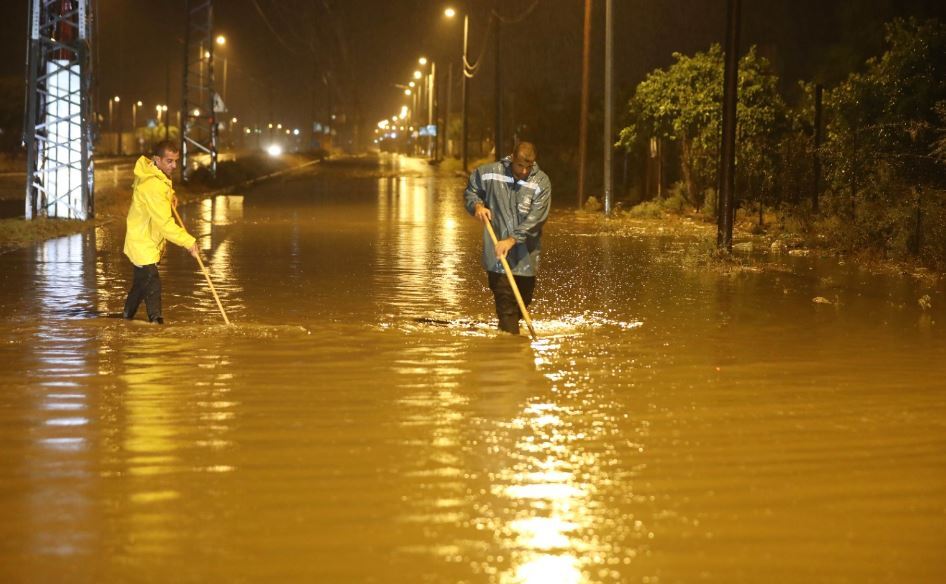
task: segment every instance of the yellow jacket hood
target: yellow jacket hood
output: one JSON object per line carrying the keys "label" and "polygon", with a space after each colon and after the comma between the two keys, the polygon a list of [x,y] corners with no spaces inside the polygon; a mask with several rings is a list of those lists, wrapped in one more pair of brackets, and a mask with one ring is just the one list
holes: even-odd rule
{"label": "yellow jacket hood", "polygon": [[156,179],[167,186],[167,188],[171,188],[172,182],[154,163],[148,156],[140,156],[135,165],[134,170],[134,179],[133,188],[139,184],[150,179]]}

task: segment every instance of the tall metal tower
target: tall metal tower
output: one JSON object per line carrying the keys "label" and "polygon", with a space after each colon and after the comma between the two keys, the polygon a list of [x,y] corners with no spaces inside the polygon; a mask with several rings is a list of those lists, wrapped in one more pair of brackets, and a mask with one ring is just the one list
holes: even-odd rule
{"label": "tall metal tower", "polygon": [[186,11],[183,76],[181,169],[182,180],[187,181],[197,165],[206,164],[212,176],[216,176],[218,126],[215,112],[214,71],[213,67],[214,45],[212,36],[213,28],[213,0],[187,0]]}
{"label": "tall metal tower", "polygon": [[25,125],[25,141],[27,148],[27,175],[25,218],[50,217],[85,220],[93,215],[93,116],[90,89],[92,84],[90,49],[92,18],[90,0],[32,0],[30,4],[27,107]]}

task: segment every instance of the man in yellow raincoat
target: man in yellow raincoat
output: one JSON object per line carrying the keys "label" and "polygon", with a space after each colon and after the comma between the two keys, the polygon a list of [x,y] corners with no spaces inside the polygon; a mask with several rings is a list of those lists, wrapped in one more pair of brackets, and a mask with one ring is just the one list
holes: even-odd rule
{"label": "man in yellow raincoat", "polygon": [[165,250],[167,240],[187,249],[196,259],[199,252],[195,238],[175,222],[172,212],[172,204],[176,204],[171,178],[179,158],[179,148],[168,140],[157,144],[151,157],[141,156],[134,167],[133,196],[126,223],[127,228],[123,251],[134,266],[133,284],[126,301],[123,313],[125,319],[133,319],[142,300],[145,301],[149,322],[163,324],[161,301],[161,286],[158,269],[158,264]]}

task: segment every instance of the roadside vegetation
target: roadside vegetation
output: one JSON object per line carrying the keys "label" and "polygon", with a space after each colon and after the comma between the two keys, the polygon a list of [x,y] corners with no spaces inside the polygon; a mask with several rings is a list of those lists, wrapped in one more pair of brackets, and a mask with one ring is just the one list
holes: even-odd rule
{"label": "roadside vegetation", "polygon": [[[779,92],[779,81],[770,63],[751,48],[740,61],[737,118],[737,227],[791,247],[817,247],[872,259],[914,262],[941,271],[946,267],[946,25],[936,20],[897,19],[886,25],[885,51],[834,87],[824,88],[822,144],[815,145],[815,83],[801,83],[798,101],[790,106]],[[715,223],[723,69],[723,54],[717,45],[691,56],[675,54],[672,66],[651,72],[637,87],[628,105],[627,120],[618,144],[645,165],[659,152],[663,168],[656,170],[659,196],[642,193],[640,188],[631,193],[628,217],[655,219],[673,213]]]}

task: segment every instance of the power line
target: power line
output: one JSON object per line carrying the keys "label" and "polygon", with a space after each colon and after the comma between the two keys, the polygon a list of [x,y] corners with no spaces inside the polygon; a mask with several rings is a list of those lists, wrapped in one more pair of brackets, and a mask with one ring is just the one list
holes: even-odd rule
{"label": "power line", "polygon": [[293,48],[288,44],[274,28],[266,15],[256,0],[250,0],[254,6],[269,30],[274,35],[281,45],[291,52],[297,54],[301,54],[297,50]]}

